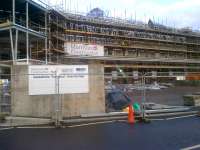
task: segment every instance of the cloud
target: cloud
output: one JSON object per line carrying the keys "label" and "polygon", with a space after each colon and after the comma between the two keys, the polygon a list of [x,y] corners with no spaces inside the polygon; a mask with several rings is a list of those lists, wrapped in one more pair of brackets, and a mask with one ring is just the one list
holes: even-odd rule
{"label": "cloud", "polygon": [[[117,17],[126,18],[124,17],[135,18],[135,15],[137,20],[141,20],[147,22],[149,18],[153,19],[157,22],[166,24],[172,26],[180,27],[190,26],[194,28],[195,29],[200,29],[200,22],[198,18],[199,18],[200,10],[200,0],[166,0],[168,1],[160,0],[66,0],[66,9],[76,10],[77,11],[86,13],[90,9],[94,7],[99,7],[106,11],[111,15]],[[61,3],[62,0],[51,0],[52,5],[53,4],[57,4]]]}
{"label": "cloud", "polygon": [[135,6],[133,7],[129,6],[128,5],[127,10],[130,16],[131,12],[132,14],[136,12],[136,14],[137,18],[146,22],[147,22],[149,18],[153,19],[157,22],[169,25],[170,26],[175,26],[180,28],[189,26],[194,28],[195,29],[200,29],[200,22],[198,18],[199,18],[200,10],[200,1],[198,0],[175,0],[167,3],[166,1],[165,3],[161,0],[135,0]]}
{"label": "cloud", "polygon": [[174,18],[174,22],[180,27],[189,26],[193,27],[195,29],[199,29],[200,25],[200,23],[198,19],[199,17],[200,11],[199,6],[200,8],[200,1],[196,0],[184,0],[180,2],[178,2],[166,8],[164,12],[162,13],[164,14]]}

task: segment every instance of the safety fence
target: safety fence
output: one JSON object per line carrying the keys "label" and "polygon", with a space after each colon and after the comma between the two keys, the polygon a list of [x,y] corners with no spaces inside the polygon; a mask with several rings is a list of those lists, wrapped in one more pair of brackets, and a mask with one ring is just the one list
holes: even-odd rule
{"label": "safety fence", "polygon": [[80,67],[76,66],[75,71],[71,68],[60,68],[56,69],[52,68],[32,68],[29,70],[29,74],[0,74],[0,112],[10,114],[13,116],[51,118],[58,124],[61,120],[66,119],[79,117],[83,114],[91,114],[107,112],[123,112],[129,104],[139,104],[141,111],[145,112],[145,110],[168,109],[173,107],[192,106],[200,106],[200,84],[199,73],[175,72],[151,72],[141,73],[136,71],[131,73],[118,72],[101,74],[99,73],[88,72],[88,68],[85,66]]}

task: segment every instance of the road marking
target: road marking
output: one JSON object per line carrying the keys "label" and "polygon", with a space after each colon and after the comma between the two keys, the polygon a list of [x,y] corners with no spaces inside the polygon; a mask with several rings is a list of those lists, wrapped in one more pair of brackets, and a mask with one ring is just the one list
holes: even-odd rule
{"label": "road marking", "polygon": [[200,144],[199,144],[197,145],[196,145],[189,147],[181,149],[182,150],[193,150],[199,148],[200,148]]}
{"label": "road marking", "polygon": [[85,126],[94,125],[107,123],[111,123],[115,121],[102,121],[102,122],[88,123],[76,125],[66,126],[70,128],[77,127]]}
{"label": "road marking", "polygon": [[13,129],[13,127],[9,127],[7,128],[0,128],[0,131]]}
{"label": "road marking", "polygon": [[149,120],[156,121],[162,121],[167,119],[151,119]]}
{"label": "road marking", "polygon": [[127,120],[116,120],[116,122],[127,122]]}
{"label": "road marking", "polygon": [[184,118],[196,116],[196,114],[192,115],[189,115],[177,117],[166,118],[166,120],[171,120],[175,119]]}
{"label": "road marking", "polygon": [[37,127],[33,127],[29,126],[31,127],[27,126],[23,126],[25,127],[15,127],[18,128],[24,129],[22,128],[26,129],[37,128],[42,128],[40,129],[45,128],[56,128],[53,126],[49,126],[39,127],[35,126]]}
{"label": "road marking", "polygon": [[197,115],[195,114],[191,115],[189,115],[176,117],[167,118],[161,119],[162,118],[158,119],[151,119],[149,120],[156,121],[162,121],[167,120],[180,119],[182,118],[193,117]]}

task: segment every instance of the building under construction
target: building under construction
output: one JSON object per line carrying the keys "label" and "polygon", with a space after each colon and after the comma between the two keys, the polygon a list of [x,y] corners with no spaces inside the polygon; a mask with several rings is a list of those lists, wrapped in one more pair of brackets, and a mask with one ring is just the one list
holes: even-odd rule
{"label": "building under construction", "polygon": [[[116,67],[120,67],[125,72],[131,72],[135,71],[144,72],[148,71],[169,72],[199,72],[200,44],[200,33],[187,29],[177,29],[168,27],[155,23],[150,19],[147,24],[133,20],[122,20],[114,18],[109,18],[104,16],[104,12],[98,8],[91,11],[86,15],[72,14],[54,9],[44,4],[40,5],[39,4],[29,0],[9,0],[5,2],[1,2],[0,16],[0,31],[1,61],[5,62],[6,60],[10,65],[14,62],[24,61],[39,60],[45,63],[49,63],[53,62],[60,63],[65,59],[87,59],[100,60],[104,65],[106,74],[116,70]],[[82,57],[74,55],[68,53],[66,43],[78,44],[97,45],[103,46],[104,52],[102,56],[92,56],[82,55]]]}
{"label": "building under construction", "polygon": [[[122,71],[126,76],[126,81],[131,83],[133,79],[131,78],[127,80],[127,76],[131,76],[136,72],[142,73],[149,72],[165,72],[172,74],[175,72],[200,72],[200,33],[187,28],[179,29],[169,27],[156,23],[152,19],[145,23],[135,20],[130,20],[106,17],[103,11],[97,8],[93,9],[85,15],[69,13],[51,7],[43,3],[37,3],[31,0],[9,0],[1,2],[0,9],[0,48],[1,70],[1,74],[11,74],[10,68],[14,65],[31,64],[83,64],[87,62],[97,63],[103,65],[105,77],[105,81],[110,79],[117,72]],[[121,83],[126,82],[122,78],[116,78]]]}

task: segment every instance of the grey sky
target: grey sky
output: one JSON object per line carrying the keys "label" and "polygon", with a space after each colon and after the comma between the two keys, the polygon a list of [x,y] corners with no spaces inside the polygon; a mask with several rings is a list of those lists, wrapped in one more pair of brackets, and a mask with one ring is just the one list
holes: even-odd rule
{"label": "grey sky", "polygon": [[191,28],[200,30],[200,22],[199,18],[200,12],[200,0],[43,0],[52,5],[56,5],[60,7],[65,7],[66,10],[70,10],[76,12],[83,12],[85,13],[92,8],[98,7],[106,11],[109,16],[124,18],[130,18],[140,20],[147,22],[149,18],[157,22],[162,23],[166,25],[173,26],[181,28],[184,27],[193,27]]}

